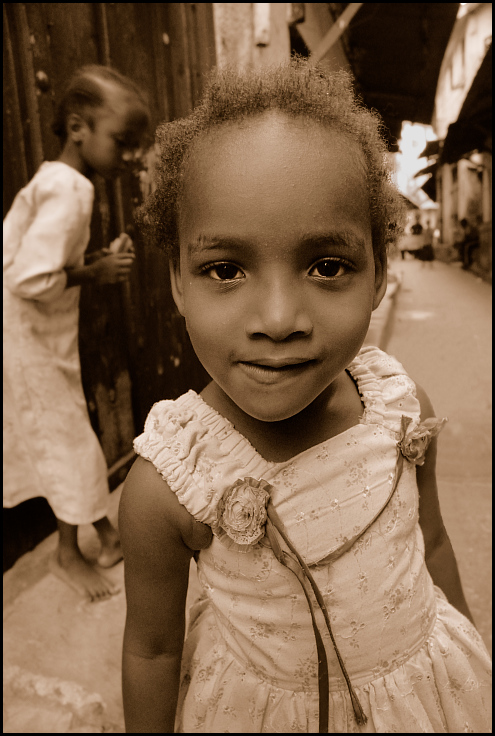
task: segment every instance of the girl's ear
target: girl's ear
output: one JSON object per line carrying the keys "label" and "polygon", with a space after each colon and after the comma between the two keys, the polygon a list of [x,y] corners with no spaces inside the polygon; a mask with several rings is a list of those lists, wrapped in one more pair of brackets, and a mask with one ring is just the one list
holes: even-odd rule
{"label": "girl's ear", "polygon": [[88,128],[86,121],[77,113],[70,113],[67,119],[67,139],[78,145],[83,139]]}
{"label": "girl's ear", "polygon": [[373,311],[379,306],[386,292],[387,286],[387,257],[385,247],[382,252],[375,257],[375,291],[373,303]]}
{"label": "girl's ear", "polygon": [[169,263],[171,287],[173,298],[179,312],[183,316],[185,316],[183,292],[180,268],[180,263],[179,259],[171,259]]}

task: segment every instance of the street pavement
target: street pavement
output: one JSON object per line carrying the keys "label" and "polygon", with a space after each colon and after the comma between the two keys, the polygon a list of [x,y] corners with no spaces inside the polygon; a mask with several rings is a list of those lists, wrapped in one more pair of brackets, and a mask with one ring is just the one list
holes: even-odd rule
{"label": "street pavement", "polygon": [[[455,267],[436,262],[431,270],[415,261],[393,261],[386,297],[374,314],[366,342],[388,348],[427,391],[439,416],[448,415],[450,420],[441,436],[438,467],[441,503],[445,521],[456,552],[468,602],[485,641],[491,643],[490,603],[491,577],[489,456],[491,351],[490,342],[490,287]],[[55,550],[57,541],[55,533],[18,561],[4,576],[4,733],[125,733],[121,697],[121,653],[125,614],[125,598],[123,590],[123,562],[110,571],[109,576],[122,586],[121,592],[107,601],[90,605],[48,571],[48,560]],[[80,547],[89,558],[97,559],[98,547],[95,531],[91,526],[79,528]],[[188,603],[195,599],[199,587],[192,561]],[[116,521],[121,487],[112,493],[109,517]]]}

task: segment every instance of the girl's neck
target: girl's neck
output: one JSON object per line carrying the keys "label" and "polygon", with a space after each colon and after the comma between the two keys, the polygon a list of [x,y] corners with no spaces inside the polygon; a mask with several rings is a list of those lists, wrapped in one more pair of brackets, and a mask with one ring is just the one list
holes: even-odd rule
{"label": "girl's neck", "polygon": [[344,371],[311,405],[295,416],[279,422],[262,422],[246,414],[212,381],[201,394],[204,401],[230,421],[239,433],[243,435],[264,459],[271,462],[285,462],[298,454],[335,436],[358,424],[363,412],[363,406],[354,380]]}
{"label": "girl's neck", "polygon": [[84,176],[88,175],[87,167],[85,163],[82,159],[77,148],[66,144],[62,152],[57,160],[75,169]]}

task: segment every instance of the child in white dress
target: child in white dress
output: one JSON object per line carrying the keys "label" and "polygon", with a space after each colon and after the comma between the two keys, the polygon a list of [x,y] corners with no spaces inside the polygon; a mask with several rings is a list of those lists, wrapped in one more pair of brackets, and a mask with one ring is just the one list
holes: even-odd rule
{"label": "child in white dress", "polygon": [[[170,252],[172,292],[197,354],[212,380],[200,395],[193,392],[154,405],[134,446],[139,455],[126,481],[119,510],[128,606],[124,643],[123,688],[128,733],[490,732],[490,658],[471,620],[439,508],[435,477],[436,437],[444,421],[435,419],[429,399],[394,358],[373,347],[362,348],[373,310],[378,306],[386,289],[386,243],[401,231],[402,207],[390,181],[377,118],[356,103],[346,74],[330,75],[299,59],[277,69],[244,72],[220,71],[213,75],[200,106],[186,119],[158,128],[160,162],[155,190],[143,213],[150,237]],[[195,555],[203,595],[192,608],[185,642],[185,605],[191,556]]]}
{"label": "child in white dress", "polygon": [[93,522],[103,546],[98,560],[100,567],[110,567],[122,558],[118,534],[106,516],[109,496],[106,463],[99,442],[91,427],[81,381],[78,341],[80,285],[86,283],[111,284],[127,280],[134,260],[132,242],[125,234],[84,262],[84,254],[89,241],[94,189],[89,177],[95,172],[109,179],[118,176],[134,156],[148,121],[148,113],[140,92],[131,81],[107,67],[92,66],[81,68],[70,82],[61,103],[54,129],[64,145],[58,161],[44,162],[30,182],[18,193],[4,223],[4,506],[11,507],[37,495],[46,497],[57,519],[59,534],[58,550],[50,565],[53,572],[92,600],[100,600],[116,592],[115,587],[82,556],[77,543],[77,526]]}

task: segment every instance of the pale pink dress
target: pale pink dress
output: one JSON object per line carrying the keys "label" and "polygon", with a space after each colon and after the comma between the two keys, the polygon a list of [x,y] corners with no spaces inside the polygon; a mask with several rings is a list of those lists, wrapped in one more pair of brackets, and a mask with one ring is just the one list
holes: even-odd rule
{"label": "pale pink dress", "polygon": [[135,451],[152,462],[182,503],[197,520],[213,525],[215,533],[210,547],[199,554],[198,574],[205,595],[194,605],[184,649],[176,731],[187,733],[305,733],[318,731],[318,699],[316,646],[307,602],[297,578],[277,561],[266,541],[243,547],[215,531],[218,500],[240,478],[264,479],[273,486],[272,500],[291,540],[312,571],[328,607],[336,641],[368,722],[357,727],[347,688],[327,634],[325,639],[330,673],[330,703],[329,732],[395,733],[491,732],[491,661],[480,636],[468,620],[449,604],[432,581],[425,564],[423,535],[418,523],[418,495],[415,465],[405,460],[400,482],[387,508],[352,548],[335,561],[325,564],[325,558],[364,528],[385,502],[394,481],[401,416],[412,417],[412,429],[419,423],[420,409],[413,384],[400,364],[375,347],[364,347],[349,367],[366,407],[360,424],[282,463],[266,462],[235,428],[191,390],[177,400],[155,403],[147,419],[144,433],[135,440]]}
{"label": "pale pink dress", "polygon": [[106,515],[109,496],[106,461],[89,419],[81,378],[78,342],[80,286],[66,288],[67,280],[66,267],[82,266],[89,239],[94,190],[92,183],[75,169],[61,162],[44,162],[31,181],[18,194],[4,221],[3,284],[3,410],[4,450],[3,505],[9,508],[36,496],[45,496],[58,519],[73,525],[92,523]]}

